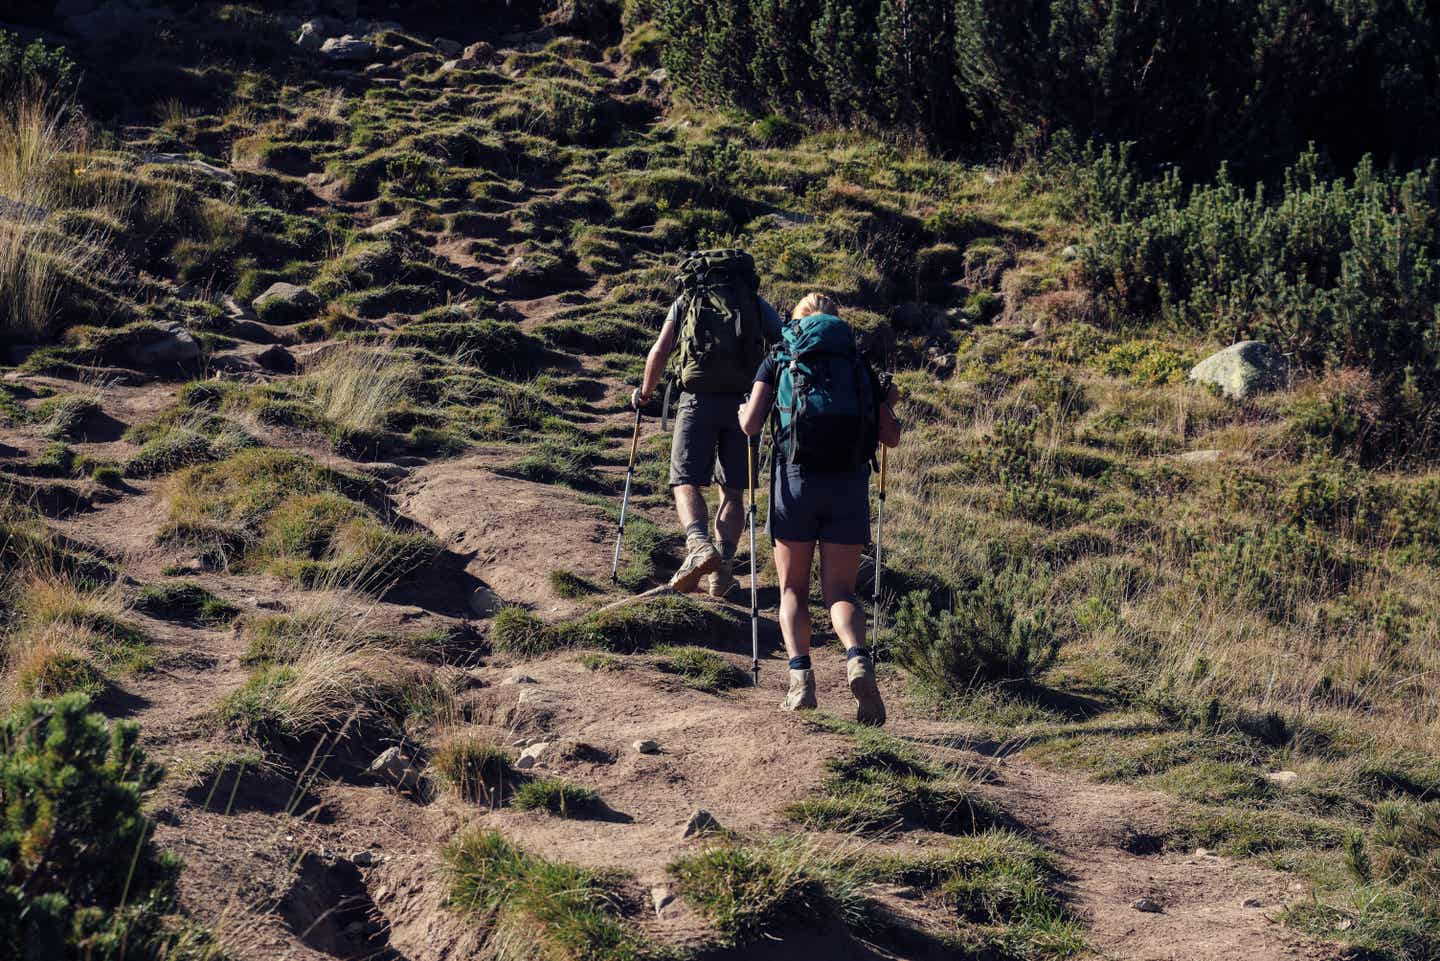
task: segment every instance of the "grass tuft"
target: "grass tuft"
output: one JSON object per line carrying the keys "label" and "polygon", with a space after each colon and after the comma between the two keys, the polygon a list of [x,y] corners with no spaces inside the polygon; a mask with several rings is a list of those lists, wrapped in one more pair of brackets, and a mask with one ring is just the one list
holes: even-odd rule
{"label": "grass tuft", "polygon": [[574,866],[540,858],[508,842],[498,831],[470,832],[447,847],[444,854],[449,882],[449,905],[487,922],[487,948],[496,956],[550,958],[567,961],[636,961],[653,955],[640,936],[623,921],[617,879]]}

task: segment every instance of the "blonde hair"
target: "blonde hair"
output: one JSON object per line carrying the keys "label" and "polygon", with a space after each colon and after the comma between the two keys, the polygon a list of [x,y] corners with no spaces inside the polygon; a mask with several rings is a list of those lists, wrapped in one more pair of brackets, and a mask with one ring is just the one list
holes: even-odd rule
{"label": "blonde hair", "polygon": [[815,314],[828,314],[834,316],[839,316],[839,304],[827,294],[816,292],[811,292],[804,296],[795,307],[792,313],[792,319],[796,321]]}

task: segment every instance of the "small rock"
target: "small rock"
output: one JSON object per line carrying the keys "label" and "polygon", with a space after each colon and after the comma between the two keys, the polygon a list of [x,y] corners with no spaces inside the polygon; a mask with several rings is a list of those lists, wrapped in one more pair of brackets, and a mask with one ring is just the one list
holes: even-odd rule
{"label": "small rock", "polygon": [[392,746],[384,751],[374,759],[369,767],[369,772],[402,788],[414,785],[419,778],[411,760],[404,754],[398,746]]}
{"label": "small rock", "polygon": [[124,360],[130,365],[142,370],[189,370],[197,366],[200,358],[199,342],[179,323],[167,322],[156,325],[155,329],[123,346]]}
{"label": "small rock", "polygon": [[1179,460],[1189,463],[1213,463],[1221,461],[1224,451],[1216,449],[1202,449],[1182,453],[1178,456]]}
{"label": "small rock", "polygon": [[654,908],[658,916],[662,915],[663,909],[675,900],[675,895],[667,886],[661,885],[650,888],[650,894]]}
{"label": "small rock", "polygon": [[382,219],[362,229],[362,233],[368,236],[379,236],[404,226],[404,216],[397,216]]}
{"label": "small rock", "polygon": [[1148,913],[1160,913],[1162,909],[1161,905],[1157,902],[1147,897],[1141,897],[1131,903],[1132,908],[1138,911]]}
{"label": "small rock", "polygon": [[1285,770],[1280,771],[1270,772],[1265,775],[1268,781],[1275,785],[1285,787],[1292,786],[1299,780],[1299,776],[1296,772]]}
{"label": "small rock", "polygon": [[367,850],[353,852],[348,859],[354,864],[360,867],[365,867],[372,866],[376,861],[376,856],[371,852]]}
{"label": "small rock", "polygon": [[529,770],[535,766],[536,761],[535,757],[522,754],[513,765],[516,770]]}
{"label": "small rock", "polygon": [[320,305],[320,298],[305,287],[284,282],[277,282],[269,287],[252,301],[252,305],[260,317],[267,323],[280,324],[289,324],[308,319]]}
{"label": "small rock", "polygon": [[513,674],[505,678],[500,682],[502,686],[522,684],[538,684],[539,682],[531,676],[523,674]]}
{"label": "small rock", "polygon": [[537,762],[553,747],[552,743],[547,741],[537,741],[524,748],[521,754],[521,759],[530,758],[532,763]]}
{"label": "small rock", "polygon": [[1288,370],[1288,363],[1283,355],[1267,344],[1257,341],[1243,341],[1235,344],[1210,356],[1191,369],[1189,380],[1217,387],[1223,395],[1233,400],[1242,400],[1255,394],[1282,386]]}
{"label": "small rock", "polygon": [[1194,853],[1196,857],[1204,857],[1209,856],[1211,852],[1207,849],[1203,847],[1196,848]]}
{"label": "small rock", "polygon": [[709,812],[703,809],[696,809],[689,818],[682,832],[682,838],[689,838],[698,835],[722,830],[721,825]]}
{"label": "small rock", "polygon": [[294,356],[289,351],[279,344],[275,344],[255,356],[256,362],[264,369],[271,372],[289,374],[294,373],[298,367]]}
{"label": "small rock", "polygon": [[1258,908],[1263,907],[1264,903],[1260,898],[1251,896],[1253,897],[1246,898],[1242,903],[1242,907],[1247,908]]}
{"label": "small rock", "polygon": [[666,84],[669,78],[668,70],[662,67],[651,72],[646,79],[649,83],[659,86]]}
{"label": "small rock", "polygon": [[489,42],[479,41],[468,46],[464,49],[461,60],[471,62],[477,66],[491,62],[495,59],[495,49]]}
{"label": "small rock", "polygon": [[324,34],[316,30],[312,22],[307,22],[301,26],[295,42],[300,48],[309,52],[317,52],[321,50],[325,40]]}
{"label": "small rock", "polygon": [[445,38],[436,38],[433,44],[437,50],[446,57],[453,58],[462,55],[465,49],[464,45],[456,41]]}
{"label": "small rock", "polygon": [[320,49],[321,54],[333,60],[344,62],[367,62],[374,59],[376,52],[375,44],[367,40],[359,39],[348,35],[325,40]]}
{"label": "small rock", "polygon": [[642,754],[656,754],[660,752],[660,747],[656,741],[649,739],[643,739],[633,742],[633,748],[638,752]]}

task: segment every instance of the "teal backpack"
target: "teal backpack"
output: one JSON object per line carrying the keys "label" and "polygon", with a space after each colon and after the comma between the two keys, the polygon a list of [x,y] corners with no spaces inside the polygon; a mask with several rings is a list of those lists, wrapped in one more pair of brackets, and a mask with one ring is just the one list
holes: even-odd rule
{"label": "teal backpack", "polygon": [[778,371],[774,412],[779,455],[788,463],[823,471],[846,471],[873,462],[877,447],[879,390],[876,375],[858,351],[851,328],[837,317],[817,313],[786,325],[781,343],[774,348]]}

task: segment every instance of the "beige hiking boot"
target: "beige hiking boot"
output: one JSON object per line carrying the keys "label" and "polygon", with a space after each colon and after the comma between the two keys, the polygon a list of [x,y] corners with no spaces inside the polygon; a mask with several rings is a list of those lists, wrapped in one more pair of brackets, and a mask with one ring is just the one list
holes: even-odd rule
{"label": "beige hiking boot", "polygon": [[860,655],[847,659],[847,677],[850,689],[857,702],[857,722],[864,725],[879,726],[884,725],[886,718],[886,709],[877,684],[873,663],[868,655]]}
{"label": "beige hiking boot", "polygon": [[781,706],[782,710],[791,711],[816,709],[818,705],[816,694],[816,683],[812,669],[797,670],[792,668],[789,672],[790,677],[789,690]]}
{"label": "beige hiking boot", "polygon": [[734,560],[722,560],[715,572],[707,576],[706,581],[708,594],[716,598],[723,598],[738,585],[738,581],[733,572],[735,564]]}
{"label": "beige hiking boot", "polygon": [[688,554],[670,582],[670,587],[678,593],[690,593],[695,591],[704,577],[716,571],[721,563],[721,555],[708,538],[693,537],[687,541]]}

